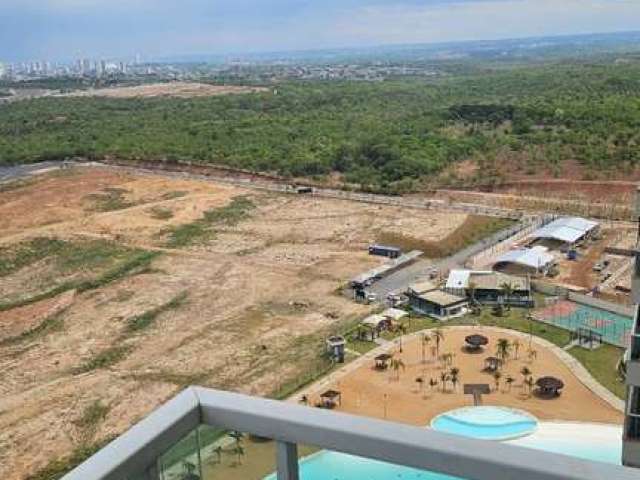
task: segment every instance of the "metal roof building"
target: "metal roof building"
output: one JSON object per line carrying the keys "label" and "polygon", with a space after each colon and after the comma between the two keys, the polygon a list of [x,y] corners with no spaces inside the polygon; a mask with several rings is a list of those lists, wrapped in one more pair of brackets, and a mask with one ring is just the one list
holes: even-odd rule
{"label": "metal roof building", "polygon": [[600,225],[596,222],[577,217],[564,217],[553,221],[532,233],[531,237],[535,239],[550,239],[559,241],[565,243],[574,243],[582,238]]}
{"label": "metal roof building", "polygon": [[504,265],[513,264],[529,270],[538,271],[544,270],[555,262],[554,256],[547,251],[544,247],[535,247],[530,249],[524,249],[514,250],[507,252],[498,258],[494,265],[494,269],[498,269]]}

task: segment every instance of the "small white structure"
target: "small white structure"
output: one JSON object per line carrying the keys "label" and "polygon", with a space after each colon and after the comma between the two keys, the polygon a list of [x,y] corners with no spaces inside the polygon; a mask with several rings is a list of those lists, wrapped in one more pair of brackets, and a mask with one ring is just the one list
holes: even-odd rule
{"label": "small white structure", "polygon": [[409,315],[408,314],[407,312],[403,310],[394,308],[390,308],[383,311],[381,315],[388,319],[390,321],[394,321],[396,322],[405,317]]}

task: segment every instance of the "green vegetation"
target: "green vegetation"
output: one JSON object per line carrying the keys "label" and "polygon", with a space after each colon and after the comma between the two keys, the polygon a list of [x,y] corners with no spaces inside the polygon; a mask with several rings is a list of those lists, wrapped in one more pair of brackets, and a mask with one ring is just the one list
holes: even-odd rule
{"label": "green vegetation", "polygon": [[26,477],[26,480],[58,480],[74,468],[112,441],[116,437],[110,437],[100,441],[89,444],[83,444],[75,448],[69,456],[51,461],[42,469]]}
{"label": "green vegetation", "polygon": [[50,316],[44,320],[38,325],[18,335],[12,337],[8,337],[0,340],[0,347],[4,347],[22,342],[40,338],[48,334],[48,333],[62,330],[64,326],[62,316],[64,312],[60,312],[55,315]]}
{"label": "green vegetation", "polygon": [[624,382],[619,376],[617,372],[617,364],[624,353],[623,349],[610,345],[604,345],[592,351],[579,347],[570,348],[569,353],[575,357],[591,374],[595,379],[618,397],[622,399],[626,398],[626,390]]}
{"label": "green vegetation", "polygon": [[118,345],[107,348],[89,359],[73,370],[73,373],[77,375],[90,372],[97,369],[103,369],[108,368],[116,364],[125,359],[132,350],[131,346],[125,345]]}
{"label": "green vegetation", "polygon": [[157,318],[163,313],[178,308],[184,304],[188,296],[188,292],[182,292],[168,302],[157,307],[149,310],[139,315],[134,316],[127,321],[126,327],[126,331],[131,333],[140,331],[149,327],[154,324]]}
{"label": "green vegetation", "polygon": [[377,238],[378,243],[396,246],[404,251],[419,250],[423,251],[425,256],[431,258],[443,258],[454,254],[478,241],[512,225],[512,221],[504,219],[470,215],[465,222],[443,239],[437,241],[425,240],[408,235],[400,234],[386,230],[380,233]]}
{"label": "green vegetation", "polygon": [[[184,99],[43,98],[4,105],[0,114],[0,162],[10,164],[80,156],[95,160],[109,156],[125,159],[161,159],[230,166],[294,176],[323,176],[333,171],[341,173],[348,182],[361,187],[389,191],[401,191],[414,186],[412,179],[429,177],[462,159],[473,158],[481,167],[476,177],[465,181],[491,185],[501,181],[505,160],[524,159],[523,173],[531,173],[542,167],[556,173],[564,160],[578,160],[589,176],[634,168],[639,163],[640,123],[640,64],[630,55],[627,62],[616,62],[616,56],[600,56],[587,61],[534,63],[529,65],[501,63],[479,65],[469,62],[441,62],[437,65],[449,74],[427,78],[410,78],[377,82],[291,82],[278,84],[278,95],[267,93]],[[77,87],[71,80],[61,83],[60,88]]]}
{"label": "green vegetation", "polygon": [[150,209],[149,212],[152,218],[159,220],[166,220],[170,219],[175,215],[171,209],[165,207],[155,206]]}
{"label": "green vegetation", "polygon": [[126,200],[125,195],[130,193],[128,190],[114,187],[108,187],[101,192],[88,195],[87,198],[93,202],[92,210],[99,212],[104,212],[115,211],[130,208],[136,204]]}
{"label": "green vegetation", "polygon": [[255,208],[255,204],[250,199],[245,196],[239,196],[233,198],[229,204],[225,206],[208,210],[204,212],[203,217],[192,223],[172,227],[165,231],[168,235],[167,246],[175,248],[188,246],[203,242],[215,235],[215,226],[233,226],[245,219],[249,217],[249,212]]}
{"label": "green vegetation", "polygon": [[54,297],[67,291],[75,289],[80,293],[82,292],[96,289],[118,280],[137,271],[140,272],[147,268],[150,264],[159,254],[156,252],[150,252],[139,250],[134,250],[128,257],[117,266],[107,271],[103,274],[93,279],[64,281],[64,282],[51,289],[28,298],[6,303],[0,303],[0,311],[4,311],[23,306],[43,300]]}
{"label": "green vegetation", "polygon": [[80,270],[89,271],[106,266],[115,261],[124,260],[134,252],[130,249],[111,242],[101,240],[81,241],[67,241],[54,238],[39,237],[15,246],[0,248],[0,277],[7,276],[46,258],[51,260],[54,264],[55,268],[63,273]]}
{"label": "green vegetation", "polygon": [[540,337],[560,347],[566,346],[570,341],[570,332],[557,327],[532,320],[527,320],[527,311],[522,309],[513,308],[509,310],[504,310],[502,317],[497,317],[492,314],[490,309],[484,308],[480,316],[472,316],[466,318],[477,321],[481,325],[507,328]]}

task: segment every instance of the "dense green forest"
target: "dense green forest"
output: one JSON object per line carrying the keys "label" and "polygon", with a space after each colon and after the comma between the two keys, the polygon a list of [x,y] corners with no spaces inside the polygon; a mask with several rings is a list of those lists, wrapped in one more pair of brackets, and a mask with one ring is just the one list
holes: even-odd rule
{"label": "dense green forest", "polygon": [[569,63],[477,69],[471,74],[450,75],[424,79],[409,78],[382,82],[291,82],[280,84],[268,93],[187,99],[44,98],[0,105],[0,164],[22,163],[71,157],[174,160],[219,164],[295,176],[320,176],[339,171],[348,182],[397,189],[410,187],[413,178],[429,178],[458,160],[473,159],[481,166],[482,182],[499,182],[501,167],[495,158],[509,158],[509,153],[527,155],[532,173],[538,165],[556,170],[564,160],[578,160],[587,172],[632,171],[640,161],[640,63],[633,60],[622,62]]}

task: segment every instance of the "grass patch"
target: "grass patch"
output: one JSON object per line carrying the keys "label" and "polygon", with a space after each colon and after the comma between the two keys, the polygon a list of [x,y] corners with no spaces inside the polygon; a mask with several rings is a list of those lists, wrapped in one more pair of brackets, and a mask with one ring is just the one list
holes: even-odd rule
{"label": "grass patch", "polygon": [[5,193],[17,190],[33,185],[36,181],[32,178],[13,180],[4,183],[0,183],[0,193]]}
{"label": "grass patch", "polygon": [[396,233],[389,231],[383,231],[377,236],[376,243],[391,245],[406,251],[419,250],[423,251],[425,256],[431,258],[441,258],[450,256],[480,240],[489,236],[512,225],[512,220],[474,215],[470,215],[459,227],[442,240],[425,240],[409,235]]}
{"label": "grass patch", "polygon": [[43,337],[48,333],[62,330],[64,326],[62,316],[64,312],[59,312],[59,313],[48,318],[47,318],[35,327],[24,332],[19,335],[2,339],[0,342],[0,347],[4,347],[31,340]]}
{"label": "grass patch", "polygon": [[527,320],[527,310],[514,308],[505,312],[503,317],[494,316],[489,308],[484,308],[481,315],[476,317],[472,316],[465,317],[465,319],[472,319],[485,326],[492,326],[510,329],[540,337],[560,347],[564,347],[570,342],[571,338],[570,332],[555,326],[549,325],[533,320]]}
{"label": "grass patch", "polygon": [[81,416],[73,422],[78,428],[85,429],[93,428],[103,421],[111,408],[101,403],[101,400],[97,400],[85,408]]}
{"label": "grass patch", "polygon": [[72,453],[68,456],[50,461],[44,468],[26,477],[25,480],[58,480],[78,465],[86,460],[113,440],[115,436],[110,437],[95,443],[81,445],[75,448]]}
{"label": "grass patch", "polygon": [[174,214],[172,210],[168,208],[159,206],[155,206],[150,209],[149,213],[151,217],[157,220],[167,220],[173,218]]}
{"label": "grass patch", "polygon": [[168,234],[166,245],[169,247],[183,247],[201,243],[209,239],[215,235],[215,227],[220,225],[229,226],[234,226],[251,215],[249,212],[255,208],[255,204],[246,196],[233,197],[229,204],[222,207],[212,209],[205,211],[202,218],[190,223],[172,227],[163,233]]}
{"label": "grass patch", "polygon": [[571,348],[568,352],[578,360],[591,374],[596,380],[621,399],[626,399],[626,390],[624,382],[619,376],[617,372],[617,365],[624,352],[621,348],[606,344],[592,351],[579,347]]}
{"label": "grass patch", "polygon": [[137,381],[144,382],[155,382],[172,384],[182,388],[194,385],[200,385],[210,377],[212,372],[208,371],[190,374],[180,373],[162,370],[157,372],[137,373],[132,374],[128,377]]}
{"label": "grass patch", "polygon": [[187,195],[189,193],[186,191],[171,191],[162,195],[161,199],[164,200],[171,200],[179,198],[181,198]]}
{"label": "grass patch", "polygon": [[80,293],[99,288],[120,279],[137,270],[145,269],[160,254],[157,252],[138,251],[138,253],[130,259],[122,264],[112,269],[95,279],[70,281],[61,284],[49,290],[31,297],[13,302],[0,304],[0,312],[27,305],[53,297],[70,290],[75,289]]}
{"label": "grass patch", "polygon": [[140,331],[147,328],[155,323],[156,319],[163,313],[178,308],[185,303],[188,296],[188,292],[182,292],[168,302],[157,307],[149,310],[139,315],[134,316],[127,321],[126,331],[131,333]]}
{"label": "grass patch", "polygon": [[5,247],[0,249],[0,277],[7,276],[38,261],[50,256],[58,255],[68,246],[68,242],[57,239],[43,237],[39,237],[12,247]]}
{"label": "grass patch", "polygon": [[94,193],[87,196],[88,199],[93,202],[92,211],[101,212],[107,212],[120,210],[132,207],[135,203],[128,201],[125,196],[130,192],[125,189],[110,187],[104,189],[99,193]]}
{"label": "grass patch", "polygon": [[108,368],[118,363],[126,358],[132,349],[130,346],[119,345],[110,347],[97,354],[89,359],[73,370],[72,373],[77,375],[90,372],[97,369],[103,369]]}

